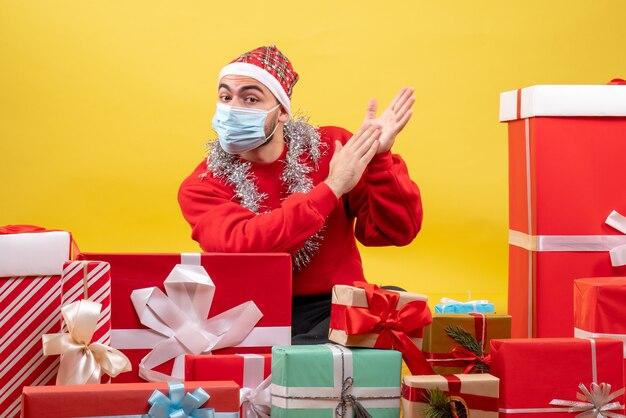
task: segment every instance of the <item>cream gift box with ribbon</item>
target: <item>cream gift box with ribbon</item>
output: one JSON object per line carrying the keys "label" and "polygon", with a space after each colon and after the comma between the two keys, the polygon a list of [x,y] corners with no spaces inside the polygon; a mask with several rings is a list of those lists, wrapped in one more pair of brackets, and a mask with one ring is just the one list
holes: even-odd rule
{"label": "cream gift box with ribbon", "polygon": [[599,418],[606,417],[618,418],[616,414],[624,414],[623,377],[622,359],[623,349],[620,341],[608,339],[562,338],[491,340],[491,373],[500,379],[499,410],[501,418],[522,415],[535,418],[556,416],[560,413],[574,413],[578,416]]}
{"label": "cream gift box with ribbon", "polygon": [[431,391],[439,389],[444,395],[448,404],[453,403],[459,417],[464,416],[475,418],[498,418],[498,407],[499,379],[489,374],[461,374],[453,375],[432,375],[404,376],[402,387],[402,402],[403,418],[423,418],[429,416],[427,411],[432,402]]}
{"label": "cream gift box with ribbon", "polygon": [[61,330],[61,276],[64,262],[72,257],[75,246],[70,233],[65,231],[48,231],[43,228],[25,225],[11,225],[0,228],[0,416],[10,418],[19,417],[20,397],[23,386],[53,384],[59,364],[59,357],[49,357],[42,355],[41,336],[46,333],[57,332]]}
{"label": "cream gift box with ribbon", "polygon": [[508,124],[509,148],[509,288],[508,313],[513,316],[512,333],[513,337],[573,337],[573,314],[572,289],[574,279],[585,277],[626,275],[624,248],[626,244],[626,224],[619,214],[626,215],[626,171],[623,167],[626,150],[626,85],[589,85],[585,86],[545,85],[502,93],[500,103],[500,120]]}
{"label": "cream gift box with ribbon", "polygon": [[95,259],[109,262],[111,266],[112,288],[112,346],[121,350],[130,360],[137,372],[125,373],[115,378],[113,382],[134,382],[146,380],[181,380],[184,375],[184,354],[219,353],[268,353],[273,345],[289,344],[291,331],[291,262],[288,254],[224,254],[218,253],[198,254],[194,253],[174,254],[99,254],[85,253],[79,255],[79,259],[88,260]]}
{"label": "cream gift box with ribbon", "polygon": [[271,418],[308,417],[322,418],[347,417],[365,417],[365,409],[373,418],[398,418],[400,413],[400,389],[401,353],[397,351],[360,348],[349,349],[335,344],[274,347],[272,354],[272,382],[271,387],[272,401]]}

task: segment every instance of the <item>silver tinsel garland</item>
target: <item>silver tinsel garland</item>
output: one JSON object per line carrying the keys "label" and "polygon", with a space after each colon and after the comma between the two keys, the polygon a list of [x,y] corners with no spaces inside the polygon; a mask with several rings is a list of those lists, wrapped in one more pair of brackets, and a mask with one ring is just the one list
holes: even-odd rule
{"label": "silver tinsel garland", "polygon": [[[318,168],[319,160],[322,154],[322,146],[319,131],[308,123],[308,119],[304,117],[291,118],[284,126],[284,137],[288,147],[284,163],[285,167],[279,179],[286,185],[288,194],[309,192],[313,187],[313,180],[307,175]],[[212,172],[214,177],[219,178],[234,187],[235,195],[241,205],[256,214],[271,212],[269,208],[262,208],[263,201],[267,198],[267,194],[259,191],[255,178],[251,172],[251,163],[242,161],[237,155],[229,154],[223,150],[216,139],[208,144],[209,153],[207,164],[208,169]],[[309,264],[321,245],[323,228],[308,239],[304,244],[292,257],[294,269],[300,270]]]}

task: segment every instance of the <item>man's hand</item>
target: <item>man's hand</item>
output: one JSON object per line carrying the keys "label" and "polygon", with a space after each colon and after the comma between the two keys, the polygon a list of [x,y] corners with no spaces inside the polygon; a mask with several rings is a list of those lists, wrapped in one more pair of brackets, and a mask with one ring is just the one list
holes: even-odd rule
{"label": "man's hand", "polygon": [[380,142],[377,153],[383,153],[390,150],[395,141],[397,134],[406,126],[412,115],[412,107],[415,101],[414,92],[414,88],[403,87],[390,104],[377,119],[376,117],[378,106],[376,99],[370,100],[364,121],[364,125],[374,125],[381,129]]}
{"label": "man's hand", "polygon": [[353,189],[360,179],[367,165],[376,154],[379,147],[379,139],[381,132],[379,128],[373,125],[368,126],[364,126],[348,140],[343,147],[339,141],[335,141],[336,146],[329,168],[329,174],[325,182],[332,190],[338,198]]}

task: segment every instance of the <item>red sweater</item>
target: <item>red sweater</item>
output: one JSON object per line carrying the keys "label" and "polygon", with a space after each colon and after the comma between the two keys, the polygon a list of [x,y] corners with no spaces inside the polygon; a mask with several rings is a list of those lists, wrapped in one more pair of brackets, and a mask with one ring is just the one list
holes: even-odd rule
{"label": "red sweater", "polygon": [[279,178],[284,168],[285,149],[280,157],[273,163],[252,163],[252,169],[259,191],[268,194],[262,204],[272,209],[269,213],[256,214],[240,205],[234,197],[234,190],[223,180],[209,175],[201,177],[207,170],[207,164],[204,160],[181,185],[178,197],[183,215],[192,227],[192,236],[205,252],[284,252],[293,254],[315,233],[325,225],[321,247],[308,266],[299,271],[293,271],[293,295],[298,296],[330,293],[334,284],[352,285],[354,280],[364,280],[362,265],[355,239],[367,246],[408,245],[420,230],[422,219],[422,208],[419,188],[410,180],[406,165],[400,156],[387,152],[374,157],[360,181],[353,190],[339,200],[323,181],[328,175],[330,160],[334,152],[334,140],[344,143],[352,136],[350,132],[338,127],[320,127],[321,142],[327,144],[319,162],[319,168],[310,174],[315,186],[307,193],[288,194]]}

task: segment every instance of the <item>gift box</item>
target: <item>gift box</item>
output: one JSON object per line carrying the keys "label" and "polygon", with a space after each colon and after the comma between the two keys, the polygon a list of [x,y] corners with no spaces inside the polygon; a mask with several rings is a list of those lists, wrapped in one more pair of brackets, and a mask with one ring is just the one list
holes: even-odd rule
{"label": "gift box", "polygon": [[166,380],[172,376],[180,381],[184,376],[184,355],[211,352],[217,354],[248,353],[269,353],[272,345],[289,345],[291,336],[291,262],[288,254],[225,254],[219,253],[197,254],[106,254],[84,253],[77,257],[82,260],[97,260],[108,262],[111,267],[112,317],[111,346],[120,350],[131,360],[133,371],[114,378],[113,382],[137,382],[145,380]]}
{"label": "gift box", "polygon": [[626,298],[626,277],[593,278],[579,279],[574,281],[574,314],[575,328],[574,332],[576,337],[607,338],[618,339],[624,343],[624,367],[626,380],[626,312],[624,305]]}
{"label": "gift box", "polygon": [[202,380],[234,380],[240,387],[253,388],[257,387],[263,380],[270,376],[271,370],[271,354],[218,354],[214,355],[185,355],[185,381]]}
{"label": "gift box", "polygon": [[571,86],[543,85],[502,93],[500,103],[500,121],[508,122],[509,152],[509,286],[508,313],[513,316],[512,337],[573,337],[573,304],[571,293],[574,279],[584,277],[625,276],[626,268],[609,252],[626,243],[624,222],[613,222],[619,215],[606,218],[615,211],[626,215],[626,194],[620,192],[626,187],[626,172],[623,168],[623,156],[626,150],[626,85]]}
{"label": "gift box", "polygon": [[19,414],[20,395],[23,386],[53,384],[59,363],[58,358],[43,356],[41,338],[43,334],[60,331],[61,325],[61,276],[63,263],[72,256],[71,250],[73,243],[69,232],[59,231],[47,231],[42,228],[26,226],[11,226],[0,228],[0,287],[0,410],[4,417],[16,418]]}
{"label": "gift box", "polygon": [[435,313],[447,313],[451,314],[454,313],[458,314],[467,313],[495,313],[495,309],[494,304],[490,303],[486,300],[475,300],[463,302],[448,298],[442,298],[442,303],[435,305]]}
{"label": "gift box", "polygon": [[[402,409],[404,418],[423,418],[428,416],[427,411],[432,408],[442,412],[444,416],[452,418],[454,415],[451,410],[452,402],[457,416],[470,416],[474,418],[498,418],[498,410],[499,379],[489,374],[479,374],[465,375],[454,375],[404,376],[402,387]],[[432,391],[439,389],[434,395]]]}
{"label": "gift box", "polygon": [[[234,382],[226,381],[205,382],[201,381],[170,384],[164,383],[131,383],[102,385],[94,384],[65,386],[25,387],[22,397],[22,418],[67,418],[90,417],[95,418],[116,417],[147,417],[153,403],[158,405],[150,417],[191,416],[186,414],[171,415],[162,411],[176,411],[182,402],[188,410],[195,412],[203,408],[214,409],[214,416],[208,410],[206,415],[191,415],[195,416],[211,416],[217,418],[238,418],[238,387]],[[199,388],[206,392],[209,399],[200,392],[195,392]],[[186,394],[195,395],[196,401]],[[165,409],[160,409],[160,404]]]}
{"label": "gift box", "polygon": [[[63,266],[61,297],[62,307],[77,301],[85,299],[96,302],[102,305],[97,327],[93,336],[92,341],[101,343],[110,346],[111,312],[110,273],[110,267],[108,263],[99,261],[66,261]],[[63,332],[68,332],[64,325]]]}
{"label": "gift box", "polygon": [[[623,386],[623,372],[622,363],[623,349],[621,341],[606,339],[560,338],[491,340],[492,367],[490,372],[500,379],[499,410],[501,417],[527,415],[534,418],[547,417],[554,417],[557,412],[566,412],[578,402],[580,408],[577,412],[591,412],[594,407],[610,412],[623,414],[623,404],[624,396],[618,392]],[[619,396],[601,396],[602,391],[617,392]],[[611,403],[620,402],[619,406]]]}
{"label": "gift box", "polygon": [[333,286],[330,322],[329,340],[345,346],[355,347],[392,348],[402,352],[404,360],[412,374],[433,374],[421,351],[423,332],[424,327],[431,323],[432,317],[427,304],[427,297],[419,294],[384,290],[368,283],[356,282],[356,287],[341,285]]}
{"label": "gift box", "polygon": [[108,376],[115,377],[121,373],[131,371],[130,361],[120,351],[98,342],[94,342],[94,334],[97,330],[102,308],[102,304],[85,299],[81,299],[61,308],[61,312],[67,332],[42,335],[43,355],[60,355],[60,364],[56,381],[56,385],[96,384],[102,382],[102,376],[108,382]]}
{"label": "gift box", "polygon": [[350,349],[334,344],[274,347],[272,354],[272,383],[271,387],[272,401],[271,418],[294,417],[326,417],[333,418],[337,416],[352,417],[355,409],[366,410],[375,418],[398,418],[400,411],[400,388],[401,354],[394,350],[360,349]]}
{"label": "gift box", "polygon": [[485,314],[433,314],[433,323],[425,328],[422,349],[427,360],[437,374],[474,373],[483,373],[488,372],[491,359],[489,355],[489,340],[496,338],[511,338],[511,317],[507,315]]}
{"label": "gift box", "polygon": [[[511,332],[511,319],[510,315],[488,314],[433,314],[433,323],[425,328],[422,349],[425,357],[437,374],[449,374],[477,372],[488,372],[491,359],[489,355],[490,349],[489,343],[491,339],[499,339],[510,338]],[[465,345],[463,341],[469,341]]]}
{"label": "gift box", "polygon": [[268,417],[271,409],[269,386],[270,382],[269,378],[271,371],[271,354],[229,354],[217,355],[185,355],[185,381],[202,380],[234,380],[240,387],[241,416],[250,418],[259,416],[255,411],[263,411]]}
{"label": "gift box", "polygon": [[61,275],[64,262],[73,258],[78,251],[77,247],[70,233],[66,231],[50,230],[40,227],[29,225],[9,225],[0,227],[0,277]]}

